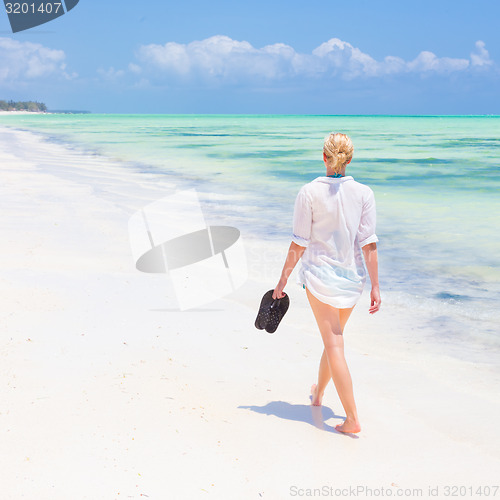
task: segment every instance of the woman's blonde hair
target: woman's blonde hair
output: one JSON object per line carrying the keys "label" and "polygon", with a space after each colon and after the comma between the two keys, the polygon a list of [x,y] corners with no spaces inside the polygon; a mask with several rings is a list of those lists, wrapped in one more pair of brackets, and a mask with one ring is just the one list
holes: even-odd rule
{"label": "woman's blonde hair", "polygon": [[352,159],[354,147],[351,140],[347,135],[339,133],[331,133],[325,138],[324,143],[323,152],[327,158],[327,166],[335,173],[340,173],[343,167]]}

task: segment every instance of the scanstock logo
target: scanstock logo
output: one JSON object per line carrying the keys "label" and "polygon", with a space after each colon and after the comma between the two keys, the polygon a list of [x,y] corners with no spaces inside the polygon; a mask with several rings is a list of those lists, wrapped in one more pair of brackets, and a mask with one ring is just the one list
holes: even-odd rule
{"label": "scanstock logo", "polygon": [[62,0],[58,1],[50,0],[32,0],[17,2],[8,0],[4,0],[5,7],[13,33],[23,31],[35,27],[53,20],[63,15],[75,7],[79,2],[79,0]]}

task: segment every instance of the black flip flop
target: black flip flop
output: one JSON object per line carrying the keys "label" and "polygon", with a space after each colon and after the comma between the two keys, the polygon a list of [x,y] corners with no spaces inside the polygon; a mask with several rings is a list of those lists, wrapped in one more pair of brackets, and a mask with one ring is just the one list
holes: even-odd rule
{"label": "black flip flop", "polygon": [[289,298],[286,294],[282,299],[273,299],[272,297],[274,290],[270,290],[265,293],[262,299],[255,323],[255,327],[258,329],[264,329],[269,333],[274,333],[276,330],[279,324],[289,307]]}

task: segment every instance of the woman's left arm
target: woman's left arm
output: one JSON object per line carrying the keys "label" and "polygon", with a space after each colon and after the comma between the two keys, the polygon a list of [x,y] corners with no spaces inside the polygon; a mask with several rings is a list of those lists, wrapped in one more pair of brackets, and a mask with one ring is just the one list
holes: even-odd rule
{"label": "woman's left arm", "polygon": [[371,243],[362,247],[362,249],[366,265],[372,286],[370,296],[371,300],[371,304],[369,308],[369,313],[372,314],[376,312],[380,309],[381,303],[378,274],[378,256],[376,243]]}
{"label": "woman's left arm", "polygon": [[282,292],[287,283],[289,277],[295,266],[302,256],[306,248],[306,247],[301,246],[292,241],[290,245],[284,266],[281,275],[280,279],[273,293],[273,299],[282,298],[286,295]]}

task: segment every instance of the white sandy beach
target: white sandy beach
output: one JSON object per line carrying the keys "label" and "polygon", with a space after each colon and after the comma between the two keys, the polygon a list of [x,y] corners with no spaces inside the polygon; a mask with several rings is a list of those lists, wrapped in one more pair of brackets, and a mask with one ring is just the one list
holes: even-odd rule
{"label": "white sandy beach", "polygon": [[333,497],[337,488],[346,497],[396,496],[430,498],[429,488],[440,488],[432,498],[448,498],[446,486],[474,488],[499,485],[500,449],[498,374],[486,366],[463,362],[431,349],[417,339],[425,334],[418,313],[384,302],[379,314],[369,317],[367,295],[356,308],[345,332],[348,357],[363,431],[356,437],[340,434],[333,428],[345,416],[332,384],[326,392],[322,409],[310,407],[309,388],[315,381],[322,344],[303,291],[291,281],[287,287],[292,306],[274,336],[253,327],[261,295],[276,283],[288,243],[278,241],[263,253],[264,243],[243,236],[249,262],[250,280],[234,294],[195,310],[179,312],[166,276],[139,273],[134,267],[128,239],[128,219],[136,210],[172,191],[173,185],[95,156],[48,143],[33,134],[0,127],[0,233],[0,298],[0,401],[0,500],[59,500],[143,498],[156,499],[282,499],[298,497]]}

